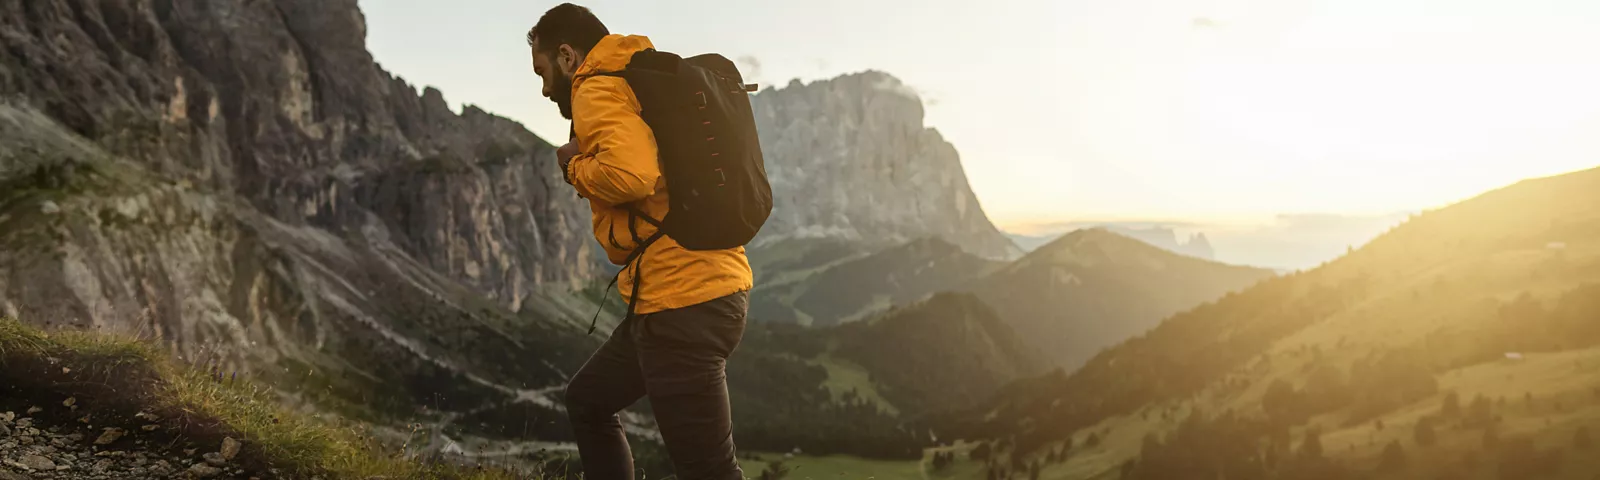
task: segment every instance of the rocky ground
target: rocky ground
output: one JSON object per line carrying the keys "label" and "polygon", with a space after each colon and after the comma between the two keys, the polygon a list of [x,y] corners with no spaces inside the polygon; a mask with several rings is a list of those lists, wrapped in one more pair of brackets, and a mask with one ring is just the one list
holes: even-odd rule
{"label": "rocky ground", "polygon": [[257,476],[230,462],[243,445],[230,438],[211,448],[188,448],[175,444],[159,444],[118,428],[94,430],[89,424],[70,425],[38,423],[33,415],[42,413],[43,409],[33,407],[24,412],[0,411],[0,480],[29,480],[64,479],[81,480],[190,479],[205,478],[230,479],[253,479],[275,475]]}

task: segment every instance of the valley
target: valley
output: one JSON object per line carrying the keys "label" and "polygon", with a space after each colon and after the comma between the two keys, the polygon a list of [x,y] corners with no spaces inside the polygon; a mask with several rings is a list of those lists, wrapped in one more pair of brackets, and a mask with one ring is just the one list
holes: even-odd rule
{"label": "valley", "polygon": [[[774,215],[747,251],[755,278],[746,334],[727,367],[736,438],[751,478],[1008,479],[1305,478],[1592,479],[1600,468],[1590,431],[1600,422],[1600,169],[1530,180],[1405,219],[1286,219],[1283,236],[1315,244],[1318,255],[1344,255],[1315,267],[1276,270],[1220,262],[1243,247],[1263,258],[1303,261],[1302,248],[1276,251],[1225,235],[1183,236],[1165,226],[1073,227],[1049,236],[1008,237],[992,224],[972,190],[956,148],[925,121],[925,98],[888,72],[867,71],[764,90],[751,97],[775,198]],[[453,110],[440,90],[411,84],[378,65],[366,49],[366,21],[355,0],[39,1],[0,3],[0,327],[2,351],[57,380],[0,389],[0,405],[16,410],[73,397],[79,379],[49,360],[84,355],[78,376],[156,365],[134,389],[148,405],[206,408],[210,420],[253,443],[277,434],[277,412],[327,442],[249,455],[254,470],[293,456],[307,472],[409,472],[425,467],[356,457],[357,444],[396,450],[407,462],[476,463],[559,478],[577,462],[561,391],[619,320],[625,308],[605,283],[618,268],[599,256],[587,205],[564,183],[552,143],[476,105]],[[622,412],[639,468],[658,477],[671,470],[647,401]],[[188,407],[154,397],[186,388],[207,394]],[[1380,227],[1389,228],[1364,245],[1334,245]],[[1341,228],[1328,238],[1303,232],[1331,222]],[[196,431],[196,438],[217,444],[217,431]]]}
{"label": "valley", "polygon": [[[1001,460],[988,462],[996,474],[1019,472],[1018,466],[1042,465],[1040,478],[1163,478],[1164,472],[1221,469],[1267,478],[1343,478],[1357,474],[1384,478],[1526,478],[1521,474],[1586,479],[1596,470],[1573,440],[1578,429],[1597,427],[1595,356],[1593,286],[1600,278],[1592,237],[1600,219],[1583,201],[1600,187],[1600,169],[1529,181],[1419,216],[1326,267],[1282,277],[1170,318],[1154,330],[1095,356],[1081,371],[1039,378],[999,396],[994,403],[971,412],[989,419],[954,424],[947,436],[992,438],[991,449],[1002,452]],[[1479,469],[1457,461],[1468,456],[1478,458]],[[1065,461],[1049,455],[1070,445]]]}

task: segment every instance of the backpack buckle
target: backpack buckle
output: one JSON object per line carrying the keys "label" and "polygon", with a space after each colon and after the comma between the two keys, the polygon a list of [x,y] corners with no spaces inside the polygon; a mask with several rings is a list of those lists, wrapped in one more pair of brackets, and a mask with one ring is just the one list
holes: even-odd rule
{"label": "backpack buckle", "polygon": [[696,93],[699,100],[699,106],[703,107],[707,105],[708,103],[706,95],[704,91],[700,91]]}
{"label": "backpack buckle", "polygon": [[719,174],[720,180],[718,186],[721,187],[725,186],[727,180],[725,172],[722,168],[717,168],[713,170]]}

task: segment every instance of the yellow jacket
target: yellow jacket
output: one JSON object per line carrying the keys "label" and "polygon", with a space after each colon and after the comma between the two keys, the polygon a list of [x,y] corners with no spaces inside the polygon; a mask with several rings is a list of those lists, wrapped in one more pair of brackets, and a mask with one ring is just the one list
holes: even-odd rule
{"label": "yellow jacket", "polygon": [[[612,263],[621,265],[637,245],[629,230],[629,214],[618,206],[635,201],[642,212],[660,220],[668,211],[668,194],[658,161],[654,135],[640,115],[641,105],[625,79],[594,74],[624,70],[634,52],[654,47],[646,36],[610,35],[602,39],[588,54],[573,76],[573,126],[580,152],[569,164],[566,178],[591,205],[594,233]],[[694,305],[752,288],[752,272],[743,248],[712,251],[686,250],[669,236],[664,236],[648,248],[637,268],[642,272],[641,289],[635,312],[640,315]],[[617,284],[625,299],[632,299],[635,268],[625,268]],[[639,239],[648,239],[657,229],[642,219],[634,223]]]}

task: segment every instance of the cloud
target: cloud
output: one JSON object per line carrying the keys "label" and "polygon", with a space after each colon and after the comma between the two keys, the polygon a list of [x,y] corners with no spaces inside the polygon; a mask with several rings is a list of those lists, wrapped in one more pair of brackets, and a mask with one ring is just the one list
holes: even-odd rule
{"label": "cloud", "polygon": [[1195,17],[1192,21],[1192,26],[1197,29],[1204,28],[1220,28],[1224,25],[1219,21],[1215,19],[1207,17]]}
{"label": "cloud", "polygon": [[736,57],[735,61],[741,68],[743,76],[750,78],[756,77],[760,75],[762,66],[758,58],[750,55]]}
{"label": "cloud", "polygon": [[872,85],[874,89],[901,95],[920,102],[922,101],[920,92],[896,78],[888,75],[882,75],[881,78]]}

